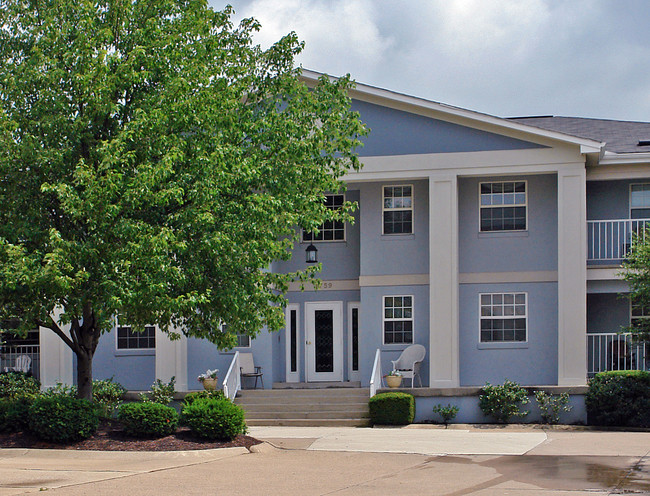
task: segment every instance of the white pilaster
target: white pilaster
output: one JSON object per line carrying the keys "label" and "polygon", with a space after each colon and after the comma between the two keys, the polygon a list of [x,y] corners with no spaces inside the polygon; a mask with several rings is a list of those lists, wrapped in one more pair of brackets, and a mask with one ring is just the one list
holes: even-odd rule
{"label": "white pilaster", "polygon": [[457,177],[453,175],[429,177],[429,238],[430,260],[430,317],[429,321],[430,329],[429,359],[430,367],[430,387],[456,387],[460,386],[459,373],[458,289],[458,218]]}
{"label": "white pilaster", "polygon": [[172,341],[165,332],[156,326],[155,378],[165,382],[169,382],[174,375],[176,379],[176,391],[188,391],[187,370],[187,339],[182,333],[180,339]]}
{"label": "white pilaster", "polygon": [[587,276],[586,261],[587,256],[586,225],[586,169],[582,167],[574,171],[558,171],[558,385],[569,386],[586,384],[587,367],[586,358],[586,280]]}
{"label": "white pilaster", "polygon": [[[40,357],[40,381],[43,389],[54,387],[58,382],[68,385],[73,385],[73,352],[53,330],[40,326],[39,331]],[[60,327],[69,335],[69,325]]]}

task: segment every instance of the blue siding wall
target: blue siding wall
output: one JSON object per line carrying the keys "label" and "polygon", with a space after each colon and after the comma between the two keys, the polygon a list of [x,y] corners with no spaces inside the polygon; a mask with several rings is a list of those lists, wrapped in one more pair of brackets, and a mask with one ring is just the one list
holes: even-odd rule
{"label": "blue siding wall", "polygon": [[[460,340],[460,376],[461,386],[481,386],[487,382],[500,384],[506,379],[512,380],[524,385],[557,385],[558,361],[557,363],[558,320],[557,313],[558,299],[556,283],[514,283],[512,284],[464,284],[460,286],[459,294],[460,302],[459,328]],[[479,349],[479,293],[512,292],[510,291],[528,292],[528,343],[502,344],[503,348]],[[514,346],[526,346],[520,348]]]}
{"label": "blue siding wall", "polygon": [[149,390],[151,385],[155,380],[155,350],[116,350],[116,343],[115,328],[101,337],[93,359],[93,379],[105,379],[113,377],[115,381],[123,385],[126,389],[140,391]]}
{"label": "blue siding wall", "polygon": [[630,325],[630,304],[628,298],[621,298],[618,294],[606,293],[601,294],[587,294],[587,333],[604,333],[621,332],[621,327]]}
{"label": "blue siding wall", "polygon": [[541,145],[520,140],[411,113],[365,102],[353,100],[352,108],[360,113],[361,120],[367,124],[371,131],[363,140],[365,145],[357,150],[360,157],[375,156],[415,154],[465,152],[543,148]]}
{"label": "blue siding wall", "polygon": [[[355,220],[354,224],[346,224],[346,242],[313,242],[318,250],[318,261],[322,263],[322,270],[319,274],[319,278],[326,280],[355,279],[359,277],[359,263],[360,231],[359,208],[354,214]],[[287,273],[305,269],[307,265],[305,261],[305,250],[310,243],[297,243],[294,249],[291,260],[285,262],[279,261],[273,264],[273,272]],[[350,201],[359,201],[359,190],[347,190],[346,199]]]}
{"label": "blue siding wall", "polygon": [[[429,272],[429,251],[428,247],[429,225],[428,183],[425,179],[418,181],[402,181],[379,183],[366,183],[359,185],[361,196],[360,204],[361,250],[360,274],[365,275],[423,274]],[[382,235],[383,221],[382,207],[383,197],[383,186],[413,184],[413,234],[407,235]]]}
{"label": "blue siding wall", "polygon": [[[389,344],[383,345],[383,296],[412,295],[414,308],[414,343],[423,345],[429,351],[429,285],[419,285],[415,286],[381,287],[361,287],[360,333],[360,366],[362,385],[369,385],[376,350],[381,348],[382,375],[386,374],[392,369],[390,361],[398,358],[400,354],[408,345]],[[429,353],[428,353],[421,368],[423,386],[429,386]]]}
{"label": "blue siding wall", "polygon": [[[459,178],[459,273],[484,272],[535,271],[550,271],[557,270],[557,249],[558,245],[557,230],[557,175],[533,175],[529,176],[473,178]],[[526,180],[528,200],[528,230],[524,232],[511,232],[479,233],[479,182]]]}
{"label": "blue siding wall", "polygon": [[589,181],[586,186],[587,196],[587,219],[592,220],[625,219],[629,219],[629,192],[631,183],[637,183],[650,182],[650,180],[618,180],[616,181]]}

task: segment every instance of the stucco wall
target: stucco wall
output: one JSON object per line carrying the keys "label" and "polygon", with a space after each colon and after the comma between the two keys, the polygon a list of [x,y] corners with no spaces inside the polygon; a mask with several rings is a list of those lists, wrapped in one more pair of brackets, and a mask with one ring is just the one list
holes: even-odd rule
{"label": "stucco wall", "polygon": [[631,183],[635,183],[648,182],[643,180],[618,180],[614,181],[588,181],[586,185],[587,197],[587,220],[629,219],[629,191]]}

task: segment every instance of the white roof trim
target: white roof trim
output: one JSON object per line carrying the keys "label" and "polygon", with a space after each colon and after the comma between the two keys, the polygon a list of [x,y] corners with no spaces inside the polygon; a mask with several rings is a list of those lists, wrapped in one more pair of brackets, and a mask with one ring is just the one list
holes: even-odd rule
{"label": "white roof trim", "polygon": [[[481,123],[521,132],[536,136],[552,139],[580,146],[580,153],[600,153],[606,143],[577,137],[568,134],[542,129],[486,114],[457,107],[391,91],[356,82],[354,92],[414,106],[433,111]],[[309,81],[315,81],[324,74],[312,70],[302,69],[302,77]],[[333,81],[337,78],[329,76]]]}
{"label": "white roof trim", "polygon": [[650,152],[626,153],[605,152],[598,165],[608,165],[627,164],[650,163]]}

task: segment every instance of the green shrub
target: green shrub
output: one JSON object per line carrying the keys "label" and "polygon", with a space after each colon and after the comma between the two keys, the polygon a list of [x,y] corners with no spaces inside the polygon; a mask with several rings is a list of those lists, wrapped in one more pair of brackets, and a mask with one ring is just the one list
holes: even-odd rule
{"label": "green shrub", "polygon": [[43,394],[47,396],[77,398],[78,391],[76,385],[67,385],[60,382],[57,382],[55,386],[48,388]]}
{"label": "green shrub", "polygon": [[33,397],[40,394],[40,384],[38,380],[21,372],[7,372],[0,374],[0,398],[7,398],[12,399],[25,397],[26,396]]}
{"label": "green shrub", "polygon": [[121,405],[119,408],[118,418],[121,422],[125,432],[129,435],[142,438],[150,438],[163,437],[171,434],[175,432],[178,425],[178,415],[175,409],[171,407],[157,403],[149,402],[141,403],[129,403]]}
{"label": "green shrub", "polygon": [[555,425],[559,423],[560,412],[569,412],[572,408],[569,404],[569,393],[563,393],[559,395],[554,395],[548,394],[543,391],[535,391],[535,398],[541,413],[541,419],[543,423]]}
{"label": "green shrub", "polygon": [[108,379],[93,381],[93,401],[97,406],[101,415],[104,417],[111,417],[116,409],[122,402],[122,398],[126,390],[121,384],[113,381],[113,377]]}
{"label": "green shrub", "polygon": [[408,393],[398,392],[390,392],[386,393],[380,393],[370,398],[369,403],[370,418],[372,424],[387,425],[404,425],[412,423],[415,415],[415,404],[414,397]]}
{"label": "green shrub", "polygon": [[505,380],[503,385],[492,385],[487,382],[479,396],[479,406],[485,416],[492,417],[497,423],[506,423],[513,417],[525,417],[529,412],[520,410],[520,406],[529,403],[527,391],[516,382]]}
{"label": "green shrub", "polygon": [[459,410],[459,407],[449,404],[446,406],[439,404],[433,407],[433,412],[438,414],[442,417],[444,425],[447,426],[450,421],[456,416]]}
{"label": "green shrub", "polygon": [[589,389],[585,398],[589,424],[608,426],[650,427],[650,372],[642,371],[613,371],[599,373],[589,382]]}
{"label": "green shrub", "polygon": [[213,399],[225,399],[225,396],[222,390],[218,390],[210,391],[206,390],[204,391],[200,391],[188,393],[183,399],[184,405],[192,404],[195,400],[208,398]]}
{"label": "green shrub", "polygon": [[99,417],[94,405],[88,401],[64,396],[42,396],[35,399],[29,408],[28,413],[29,430],[42,439],[58,443],[67,443],[77,441],[91,437],[98,427]]}
{"label": "green shrub", "polygon": [[28,427],[28,410],[34,398],[32,397],[23,397],[21,398],[12,399],[4,398],[0,399],[0,432],[16,432],[24,430]]}
{"label": "green shrub", "polygon": [[151,389],[148,393],[141,393],[140,397],[143,402],[151,402],[163,405],[169,405],[173,399],[175,391],[175,377],[172,377],[169,383],[165,383],[158,379],[152,384]]}
{"label": "green shrub", "polygon": [[240,434],[246,433],[247,429],[245,421],[244,411],[238,406],[227,399],[198,398],[184,405],[182,412],[182,422],[189,427],[194,434],[200,437],[208,439],[225,440],[231,440]]}

